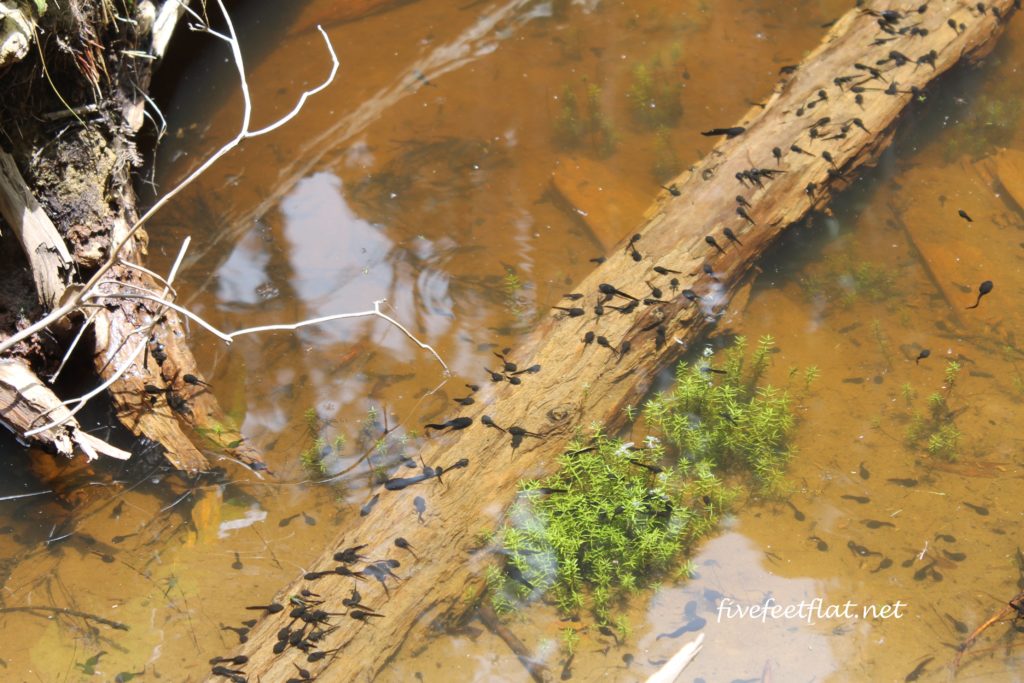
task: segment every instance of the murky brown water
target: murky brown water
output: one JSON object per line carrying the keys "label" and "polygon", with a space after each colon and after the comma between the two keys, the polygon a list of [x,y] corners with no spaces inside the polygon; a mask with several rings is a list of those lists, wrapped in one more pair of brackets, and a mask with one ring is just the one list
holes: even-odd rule
{"label": "murky brown water", "polygon": [[[139,679],[197,680],[207,673],[206,659],[231,650],[247,604],[258,604],[296,576],[366,499],[366,465],[329,484],[312,484],[299,455],[314,442],[304,415],[314,409],[326,442],[343,435],[348,443],[324,461],[332,474],[351,465],[375,440],[383,412],[409,430],[442,413],[465,381],[478,381],[494,347],[514,346],[540,314],[589,269],[602,244],[628,231],[674,162],[682,169],[711,147],[699,130],[728,124],[770,91],[779,67],[799,60],[848,2],[725,2],[539,3],[451,3],[423,0],[356,22],[331,26],[331,2],[308,2],[301,17],[260,15],[258,7],[241,10],[258,126],[287,111],[301,90],[320,81],[329,67],[313,23],[323,21],[342,59],[339,79],[290,125],[229,155],[151,225],[153,266],[166,268],[186,234],[194,241],[178,286],[190,308],[225,330],[366,309],[376,298],[444,357],[458,376],[436,394],[427,394],[441,379],[437,362],[380,321],[358,320],[240,340],[229,350],[195,330],[199,361],[219,398],[279,476],[276,482],[233,484],[238,469],[226,462],[224,485],[146,480],[144,467],[115,474],[117,497],[57,544],[67,514],[47,496],[0,503],[4,605],[65,605],[130,624],[127,632],[21,613],[1,615],[5,680],[72,680],[145,671]],[[770,256],[736,332],[777,337],[776,382],[794,365],[822,368],[817,390],[801,406],[791,505],[748,501],[695,556],[699,577],[638,596],[628,610],[633,634],[623,643],[585,632],[571,670],[576,680],[641,680],[696,633],[677,631],[704,618],[705,649],[680,680],[901,680],[929,657],[920,681],[947,678],[959,621],[973,629],[1017,591],[1020,520],[1022,356],[1013,339],[1024,214],[965,154],[991,155],[982,137],[1024,151],[1024,132],[1012,114],[1024,26],[1018,17],[986,68],[947,80],[874,171]],[[166,188],[237,131],[241,101],[229,66],[215,45],[189,68],[167,111],[171,129],[159,152],[158,183]],[[483,630],[406,647],[389,680],[526,680],[526,673],[504,644]],[[960,461],[948,466],[902,444],[909,413],[902,385],[911,384],[916,409],[941,385],[947,356],[965,366],[949,403],[962,436]],[[682,88],[683,117],[661,137],[633,123],[627,97],[635,65],[658,59]],[[755,621],[718,613],[728,604],[795,604],[817,598],[825,605],[903,603],[902,618]],[[593,136],[570,151],[554,140],[567,86],[584,102],[587,83],[599,85],[601,108],[617,142],[609,156]],[[1004,623],[966,661],[962,679],[1019,680],[1021,650]],[[600,180],[605,227],[594,234],[552,186],[553,173],[577,183],[576,160]],[[558,673],[558,615],[540,605],[511,626]],[[978,311],[963,311],[983,278],[998,285]],[[9,461],[10,494],[39,488]],[[395,462],[404,446],[395,442],[374,464]],[[849,543],[883,554],[860,557]],[[912,361],[922,347],[933,353],[918,365]],[[965,207],[975,223],[955,217]]]}

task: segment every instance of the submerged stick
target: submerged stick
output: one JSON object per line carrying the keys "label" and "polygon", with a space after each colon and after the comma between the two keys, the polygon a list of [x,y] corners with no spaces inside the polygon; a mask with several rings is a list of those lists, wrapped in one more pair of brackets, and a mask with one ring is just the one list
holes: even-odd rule
{"label": "submerged stick", "polygon": [[105,625],[117,630],[127,631],[131,628],[126,624],[93,614],[74,609],[51,606],[40,605],[36,606],[0,607],[0,613],[7,613],[22,612],[26,613],[45,612],[55,613],[68,616],[72,616],[81,618]]}
{"label": "submerged stick", "polygon": [[537,683],[545,683],[550,679],[545,675],[546,669],[543,665],[539,664],[527,646],[507,627],[502,623],[492,608],[485,603],[478,610],[477,617],[484,626],[503,641],[516,656],[526,669],[532,679]]}
{"label": "submerged stick", "polygon": [[[430,440],[420,453],[425,464],[446,468],[459,458],[469,458],[466,469],[445,470],[445,486],[431,490],[378,491],[375,509],[352,521],[309,570],[329,572],[337,548],[358,544],[366,557],[389,558],[396,536],[418,548],[437,548],[437,554],[404,564],[403,581],[389,582],[389,596],[376,581],[363,588],[363,604],[382,607],[383,616],[371,621],[338,617],[317,647],[326,651],[344,648],[313,674],[334,680],[370,680],[381,674],[403,644],[443,627],[445,621],[469,608],[469,599],[494,555],[474,547],[477,531],[497,525],[505,509],[513,502],[520,478],[551,474],[567,442],[597,420],[613,431],[625,422],[624,406],[637,404],[660,369],[675,361],[717,320],[759,257],[793,224],[823,205],[854,179],[858,168],[876,159],[892,140],[898,119],[929,83],[964,59],[974,59],[990,50],[1013,12],[1013,0],[995,0],[983,14],[952,0],[926,2],[922,13],[900,14],[918,33],[897,33],[904,24],[879,23],[880,12],[892,4],[879,0],[845,14],[801,65],[791,68],[762,109],[757,106],[733,127],[744,131],[720,141],[712,153],[672,183],[636,226],[623,226],[624,232],[639,234],[640,261],[636,261],[622,242],[595,271],[572,289],[586,298],[571,305],[585,309],[581,315],[551,315],[517,351],[522,364],[544,368],[519,386],[504,381],[489,383],[460,415],[474,420],[472,427]],[[270,681],[287,679],[307,655],[293,647],[274,647],[287,615],[267,615],[252,630],[240,652],[249,657],[248,676]],[[630,314],[605,314],[597,332],[592,307],[610,290],[634,294],[647,291],[649,279],[669,295],[648,305],[618,301]],[[516,425],[545,437],[519,443],[512,465],[507,435],[480,422],[485,412],[496,425]],[[324,596],[344,596],[352,579],[324,574],[316,589]],[[300,579],[281,591],[281,600],[306,586]],[[321,609],[340,612],[340,597],[330,597]],[[879,45],[879,32],[894,31]]]}

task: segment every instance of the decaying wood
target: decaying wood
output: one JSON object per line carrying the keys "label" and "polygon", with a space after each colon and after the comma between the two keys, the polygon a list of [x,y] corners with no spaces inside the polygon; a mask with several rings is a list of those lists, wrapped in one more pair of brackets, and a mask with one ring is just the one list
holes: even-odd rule
{"label": "decaying wood", "polygon": [[[49,149],[59,155],[61,150],[69,150],[55,161],[42,153],[26,158],[32,150],[20,150],[22,164],[33,181],[35,193],[59,207],[72,206],[79,219],[54,226],[39,207],[11,156],[0,151],[0,216],[13,227],[28,258],[44,312],[71,307],[83,291],[72,268],[88,274],[107,267],[111,245],[124,240],[135,215],[130,162],[138,155],[125,130],[136,132],[143,123],[152,62],[142,49],[119,51],[118,69],[102,67],[110,75],[106,97],[119,105],[124,124],[106,138],[97,127],[87,126]],[[187,428],[211,449],[222,452],[255,469],[263,468],[259,455],[246,445],[207,387],[183,382],[184,375],[200,375],[178,315],[149,302],[129,299],[102,300],[86,310],[94,344],[94,362],[99,377],[106,382],[124,373],[109,389],[118,418],[136,434],[161,443],[171,464],[190,473],[208,468],[208,461],[183,428]],[[18,382],[7,386],[31,388],[34,400],[16,397],[6,403],[19,407],[5,423],[20,435],[69,414],[53,394],[24,364],[18,366]],[[136,40],[140,49],[149,40],[154,58],[161,56],[184,8],[181,2],[166,1],[159,10],[148,0],[136,5],[134,34],[121,37]],[[129,264],[141,263],[145,255],[146,233],[138,231],[103,277],[122,286],[159,295],[165,287],[147,272]],[[72,421],[31,436],[32,441],[68,456],[74,444],[93,457],[98,452],[127,458],[127,454],[88,436]],[[166,361],[158,364],[151,352],[135,353],[148,340],[161,344]],[[79,182],[65,184],[66,159],[73,159],[74,171],[66,173]],[[95,182],[83,189],[80,178],[96,175]],[[160,394],[145,391],[147,386],[161,390]]]}
{"label": "decaying wood", "polygon": [[[6,359],[0,363],[0,422],[17,434],[21,434],[41,424],[42,420],[63,417],[68,411],[56,395],[41,382],[25,361],[18,359]],[[72,418],[61,426],[52,428],[34,437],[33,441],[54,449],[60,454],[70,458],[77,447],[94,459],[99,454],[120,459],[128,459],[130,454],[102,441],[82,430],[77,422]]]}
{"label": "decaying wood", "polygon": [[[891,140],[899,114],[916,98],[910,89],[923,88],[962,59],[974,59],[990,50],[1013,10],[1013,0],[987,2],[985,14],[958,2],[932,0],[920,15],[917,2],[905,5],[913,17],[886,27],[894,32],[906,25],[928,30],[927,35],[881,34],[879,11],[897,9],[890,0],[846,13],[796,71],[782,81],[763,109],[754,107],[740,124],[746,131],[717,145],[709,156],[675,181],[681,196],[661,195],[636,228],[643,260],[637,263],[620,247],[574,290],[586,294],[584,316],[568,318],[557,315],[542,323],[513,359],[522,366],[541,364],[542,370],[516,386],[505,383],[487,385],[471,408],[452,413],[474,418],[476,424],[455,434],[435,436],[420,454],[427,464],[447,467],[463,456],[471,462],[467,469],[446,472],[444,483],[424,483],[399,491],[379,490],[377,506],[351,524],[309,570],[330,571],[336,564],[332,554],[346,546],[363,545],[359,553],[378,561],[395,555],[393,540],[401,535],[417,548],[433,551],[418,561],[401,556],[400,581],[389,580],[390,596],[373,580],[360,582],[361,602],[384,614],[367,622],[336,616],[317,648],[340,651],[313,666],[296,647],[275,655],[276,633],[290,621],[289,610],[262,618],[241,648],[250,680],[283,680],[294,674],[296,663],[326,680],[367,680],[379,675],[407,639],[425,636],[427,627],[463,610],[495,554],[475,548],[475,533],[494,526],[514,496],[518,480],[550,473],[569,438],[596,420],[614,429],[625,421],[623,408],[641,398],[658,369],[676,360],[721,313],[760,254],[790,225],[828,202],[832,194],[852,181],[857,168],[876,159]],[[670,278],[652,274],[654,265],[678,271],[679,288],[692,290],[700,300],[674,295],[669,303],[640,307],[634,315],[609,312],[597,320],[591,312],[600,282],[640,296],[649,291],[643,281],[653,279],[667,290]],[[301,579],[280,592],[281,603],[307,586],[326,599],[319,609],[339,613],[353,579],[332,573],[312,583]],[[484,413],[502,426],[517,425],[544,437],[525,441],[513,454],[507,435],[478,423]],[[581,340],[592,329],[620,349],[628,342],[632,348],[624,355]],[[780,171],[774,178],[742,183],[735,176],[754,167]],[[865,87],[862,106],[848,87],[837,88],[832,79],[845,76]],[[737,216],[737,194],[749,201],[753,227]],[[420,524],[412,504],[415,496],[424,496],[428,507]],[[656,344],[656,326],[665,326],[668,344]],[[723,236],[723,227],[731,228],[743,244],[732,243]],[[704,264],[711,265],[719,282],[713,282],[701,271]],[[914,62],[934,49],[934,64]],[[877,79],[856,63],[886,72]],[[725,254],[704,242],[712,234]],[[777,146],[784,154],[778,164],[771,151]],[[789,151],[793,143],[808,151],[807,155]],[[895,95],[883,92],[897,82]],[[911,58],[905,64],[893,52]],[[878,37],[892,39],[873,46]]]}
{"label": "decaying wood", "polygon": [[17,168],[13,158],[0,149],[0,214],[16,235],[28,260],[36,286],[38,301],[46,308],[53,308],[59,301],[65,289],[65,280],[71,268],[72,258],[59,232],[36,201]]}
{"label": "decaying wood", "polygon": [[36,22],[28,3],[19,3],[13,0],[0,0],[0,70],[24,58],[28,53],[32,41],[32,37],[36,30]]}
{"label": "decaying wood", "polygon": [[[235,426],[224,413],[211,390],[205,386],[188,384],[182,378],[187,374],[199,376],[180,317],[173,310],[162,311],[160,305],[141,300],[111,299],[104,308],[99,309],[93,324],[95,332],[94,364],[100,377],[107,380],[120,367],[130,362],[131,368],[109,390],[119,420],[134,433],[160,443],[166,450],[165,456],[175,467],[191,473],[207,469],[208,461],[182,428],[186,427],[211,450],[228,453],[247,465],[259,467],[262,461],[258,453],[246,444]],[[110,279],[159,294],[162,288],[152,276],[119,264],[111,270]],[[132,359],[134,348],[148,337],[133,333],[144,329],[158,317],[163,319],[155,328],[152,340],[162,345],[162,352],[167,358],[160,364],[149,351]],[[165,393],[157,394],[147,393],[146,385],[158,387]]]}

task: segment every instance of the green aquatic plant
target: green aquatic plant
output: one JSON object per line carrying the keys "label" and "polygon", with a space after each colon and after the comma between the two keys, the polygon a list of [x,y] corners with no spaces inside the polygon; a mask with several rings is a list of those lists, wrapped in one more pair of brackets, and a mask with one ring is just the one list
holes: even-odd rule
{"label": "green aquatic plant", "polygon": [[[926,399],[927,410],[923,412],[919,410],[913,412],[905,436],[907,446],[913,448],[923,447],[930,454],[952,462],[959,457],[959,445],[961,434],[954,421],[955,412],[950,409],[948,401],[957,382],[961,367],[958,362],[950,360],[946,365],[944,376],[945,383],[942,389],[931,393]],[[904,395],[909,405],[913,397],[905,392]]]}
{"label": "green aquatic plant", "polygon": [[856,261],[847,256],[826,258],[824,270],[801,278],[800,283],[807,297],[812,300],[822,300],[830,304],[835,303],[847,308],[861,299],[874,303],[893,300],[897,292],[894,274],[885,267],[865,261]]}
{"label": "green aquatic plant", "polygon": [[644,586],[651,573],[668,572],[677,556],[713,528],[733,494],[714,474],[710,463],[683,460],[672,466],[660,465],[666,455],[661,441],[650,437],[641,450],[597,430],[588,441],[576,440],[560,458],[561,472],[541,481],[522,481],[520,495],[510,511],[510,523],[499,533],[500,543],[511,567],[487,573],[495,608],[504,611],[535,592],[548,594],[564,614],[576,614],[587,604],[601,623],[610,623],[612,604]]}
{"label": "green aquatic plant", "polygon": [[[729,470],[750,470],[764,493],[781,494],[784,490],[784,469],[793,452],[787,440],[795,424],[787,393],[759,383],[767,367],[775,342],[769,335],[759,341],[748,362],[746,358],[746,339],[738,336],[732,348],[727,351],[721,374],[711,372],[702,364],[682,364],[677,368],[675,388],[650,400],[643,411],[647,422],[663,431],[685,459],[710,462],[717,467]],[[810,374],[809,384],[817,375],[816,367]]]}
{"label": "green aquatic plant", "polygon": [[[507,558],[507,568],[490,567],[486,578],[496,610],[508,611],[530,596],[547,595],[568,616],[588,607],[602,624],[613,624],[625,635],[629,625],[611,612],[613,606],[662,575],[685,576],[693,572],[693,564],[678,560],[696,541],[711,532],[737,491],[724,484],[719,472],[751,473],[761,491],[777,495],[784,490],[783,468],[793,452],[787,441],[795,423],[786,393],[760,384],[774,350],[774,341],[766,335],[748,357],[745,338],[739,337],[726,354],[721,368],[709,373],[708,359],[678,365],[675,388],[648,401],[642,411],[645,421],[668,439],[648,435],[641,447],[606,435],[600,425],[591,425],[589,438],[577,438],[560,458],[561,471],[543,480],[521,482],[521,491],[505,526],[492,540]],[[806,387],[814,381],[818,369],[809,368],[804,377]]]}
{"label": "green aquatic plant", "polygon": [[946,161],[952,161],[963,155],[978,159],[988,154],[996,147],[1005,145],[1007,140],[1019,129],[1019,124],[1024,108],[1024,100],[1017,89],[1001,93],[981,95],[972,105],[966,115],[961,117],[948,133],[942,136],[946,143],[944,154]]}
{"label": "green aquatic plant", "polygon": [[575,87],[570,84],[565,86],[560,97],[561,108],[556,118],[554,136],[556,145],[566,149],[577,149],[588,145],[593,153],[600,158],[605,158],[614,153],[617,143],[617,136],[602,107],[602,89],[595,84],[584,82],[584,104],[581,110]]}
{"label": "green aquatic plant", "polygon": [[634,121],[643,127],[652,130],[677,124],[683,113],[681,98],[682,84],[679,77],[664,67],[660,57],[656,57],[649,63],[638,63],[633,66],[631,84],[626,94]]}
{"label": "green aquatic plant", "polygon": [[651,171],[654,177],[659,183],[666,182],[673,177],[679,174],[682,169],[682,165],[676,152],[671,142],[671,130],[665,126],[659,126],[656,132],[654,160]]}

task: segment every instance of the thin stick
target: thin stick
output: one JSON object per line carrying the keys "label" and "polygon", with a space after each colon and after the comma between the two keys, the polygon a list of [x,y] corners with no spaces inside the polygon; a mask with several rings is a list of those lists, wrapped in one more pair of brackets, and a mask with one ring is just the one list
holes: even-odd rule
{"label": "thin stick", "polygon": [[0,613],[19,612],[31,613],[40,611],[45,612],[49,612],[78,617],[96,622],[118,630],[127,631],[131,629],[128,625],[93,614],[73,609],[51,606],[21,606],[19,607],[0,607]]}

